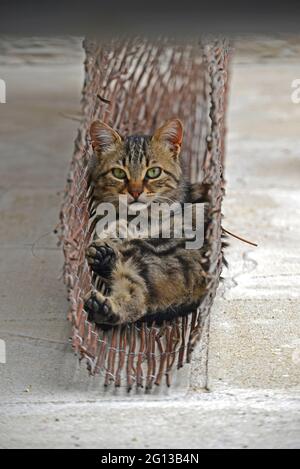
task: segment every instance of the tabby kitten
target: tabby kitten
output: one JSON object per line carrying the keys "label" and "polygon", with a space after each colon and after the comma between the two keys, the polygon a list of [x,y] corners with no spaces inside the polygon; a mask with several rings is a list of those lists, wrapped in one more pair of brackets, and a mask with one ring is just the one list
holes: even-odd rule
{"label": "tabby kitten", "polygon": [[[86,296],[85,307],[91,320],[98,324],[106,324],[113,325],[136,321],[144,316],[184,305],[196,304],[204,293],[204,280],[200,261],[202,250],[186,250],[185,239],[117,239],[95,239],[87,250],[87,260],[93,272],[103,279],[108,289],[105,295],[95,289]],[[110,202],[118,208],[120,194],[126,196],[128,205],[139,202],[148,206],[153,202],[181,203],[194,201],[201,202],[203,189],[200,185],[189,185],[184,180],[180,160],[180,152],[183,135],[183,128],[179,119],[172,119],[159,128],[152,136],[130,136],[123,138],[106,124],[98,120],[92,123],[90,130],[91,139],[94,152],[90,173],[94,196],[97,203]]]}

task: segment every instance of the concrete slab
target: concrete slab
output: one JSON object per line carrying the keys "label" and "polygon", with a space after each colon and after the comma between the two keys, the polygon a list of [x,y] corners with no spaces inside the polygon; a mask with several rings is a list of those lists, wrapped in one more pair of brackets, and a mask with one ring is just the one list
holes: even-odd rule
{"label": "concrete slab", "polygon": [[[10,49],[7,40],[2,43],[1,65],[1,77],[7,83],[7,104],[0,106],[0,147],[1,151],[0,168],[0,288],[1,305],[0,310],[0,337],[6,341],[7,363],[1,366],[0,394],[2,399],[22,399],[24,391],[29,390],[36,394],[51,393],[51,384],[65,378],[61,368],[70,360],[68,369],[77,366],[68,342],[70,327],[65,318],[67,307],[65,289],[61,281],[63,258],[56,245],[57,240],[52,231],[57,223],[62,194],[77,126],[77,122],[65,116],[78,111],[83,78],[81,40],[77,39],[71,42],[70,56],[74,59],[62,62],[53,52],[53,47],[46,41],[38,47],[26,48],[26,44],[16,45],[17,41],[12,40]],[[17,62],[10,60],[15,46],[19,51]],[[65,56],[70,43],[66,39],[64,51]],[[65,76],[70,86],[66,85]]]}
{"label": "concrete slab", "polygon": [[299,211],[300,193],[300,156],[298,142],[299,134],[300,107],[291,102],[291,84],[300,71],[291,47],[291,56],[282,58],[283,50],[275,43],[254,42],[250,44],[241,42],[237,46],[239,52],[233,63],[230,103],[227,166],[227,196],[224,203],[224,227],[259,244],[257,249],[232,239],[227,255],[230,267],[224,274],[226,280],[219,291],[219,297],[213,308],[209,346],[209,388],[216,389],[231,387],[277,389],[300,389],[299,341],[300,335],[299,297],[300,293],[300,251],[298,242],[300,235]]}
{"label": "concrete slab", "polygon": [[57,247],[57,238],[53,233],[58,221],[58,207],[61,201],[61,193],[52,188],[46,187],[30,187],[24,188],[13,186],[4,193],[0,198],[0,217],[1,221],[0,232],[0,246],[7,247],[11,246],[26,247],[32,246],[34,250],[43,248],[48,249]]}
{"label": "concrete slab", "polygon": [[[69,64],[62,64],[56,63],[55,56],[45,64],[27,65],[1,65],[1,78],[6,81],[7,89],[7,103],[0,106],[1,136],[0,187],[7,189],[14,187],[23,187],[27,188],[36,187],[44,188],[49,187],[58,191],[64,187],[69,160],[74,148],[74,142],[77,132],[78,122],[71,119],[78,119],[80,95],[83,82],[83,72],[82,61]],[[80,47],[79,40],[76,47]]]}
{"label": "concrete slab", "polygon": [[300,326],[299,311],[299,302],[291,300],[286,308],[286,300],[256,300],[253,307],[253,300],[225,300],[219,297],[215,304],[209,346],[209,386],[210,390],[231,388],[265,389],[299,390],[300,376],[300,345],[299,330]]}
{"label": "concrete slab", "polygon": [[209,330],[196,350],[185,382],[190,388],[171,389],[169,394],[152,396],[105,393],[98,379],[88,378],[84,363],[79,365],[68,343],[70,328],[64,317],[67,309],[64,287],[59,279],[63,259],[51,231],[57,222],[60,200],[59,191],[63,189],[77,125],[70,117],[78,114],[80,94],[83,76],[80,39],[62,41],[54,39],[52,43],[44,39],[37,45],[1,42],[0,52],[1,74],[8,84],[8,103],[0,107],[0,182],[0,338],[5,339],[7,347],[7,364],[0,363],[0,448],[88,447],[99,448],[224,448],[239,447],[297,448],[300,440],[299,259],[299,166],[298,136],[300,108],[290,102],[291,80],[298,76],[297,42],[240,41],[234,62],[229,109],[229,132],[226,176],[228,180],[224,227],[259,243],[257,250],[232,239],[227,255],[230,265],[212,311]]}
{"label": "concrete slab", "polygon": [[293,394],[259,393],[241,391],[237,393],[227,392],[207,394],[183,400],[140,402],[100,402],[86,401],[61,402],[41,404],[6,405],[0,421],[0,448],[20,447],[25,448],[132,448],[172,448],[179,449],[240,448],[298,448],[300,435],[299,421],[300,415],[298,401]]}

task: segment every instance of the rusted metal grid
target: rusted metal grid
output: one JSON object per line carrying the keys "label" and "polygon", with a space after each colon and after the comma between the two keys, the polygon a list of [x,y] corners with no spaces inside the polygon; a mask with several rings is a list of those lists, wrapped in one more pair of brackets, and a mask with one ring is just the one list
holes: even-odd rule
{"label": "rusted metal grid", "polygon": [[[189,362],[194,345],[201,336],[204,320],[209,313],[217,288],[222,267],[221,206],[223,193],[224,125],[226,98],[228,58],[228,45],[226,40],[214,40],[180,44],[165,39],[154,42],[138,39],[114,40],[103,43],[88,40],[83,43],[86,52],[85,77],[82,100],[82,120],[76,141],[61,214],[61,240],[65,257],[64,276],[70,303],[69,319],[73,326],[73,348],[81,357],[86,359],[90,373],[103,375],[105,385],[112,383],[117,387],[121,386],[151,389],[154,384],[158,385],[164,380],[168,386],[171,382],[171,371],[182,367],[185,362]],[[120,326],[107,331],[101,330],[87,320],[83,298],[91,288],[91,274],[85,258],[85,250],[94,233],[92,191],[88,184],[88,162],[92,153],[88,131],[91,121],[100,118],[124,134],[139,132],[150,133],[159,125],[171,117],[179,117],[184,124],[185,134],[182,151],[186,175],[193,181],[203,181],[207,186],[207,199],[209,203],[209,224],[205,234],[206,251],[202,262],[203,274],[206,279],[206,291],[197,310],[171,320],[150,324],[145,322]]]}

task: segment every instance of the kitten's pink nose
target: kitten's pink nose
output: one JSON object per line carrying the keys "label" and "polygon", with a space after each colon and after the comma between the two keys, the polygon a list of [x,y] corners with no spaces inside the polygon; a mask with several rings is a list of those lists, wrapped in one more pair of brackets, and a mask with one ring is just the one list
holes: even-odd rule
{"label": "kitten's pink nose", "polygon": [[143,191],[143,188],[141,184],[137,183],[134,181],[130,181],[130,183],[128,189],[129,194],[136,200],[137,200]]}
{"label": "kitten's pink nose", "polygon": [[137,200],[141,194],[143,192],[140,190],[131,190],[130,193],[131,194],[133,198]]}

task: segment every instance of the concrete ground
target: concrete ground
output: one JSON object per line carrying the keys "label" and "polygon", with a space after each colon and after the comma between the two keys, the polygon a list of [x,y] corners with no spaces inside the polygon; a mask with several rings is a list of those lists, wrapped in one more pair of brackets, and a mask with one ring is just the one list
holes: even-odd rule
{"label": "concrete ground", "polygon": [[300,164],[299,135],[300,105],[293,104],[290,97],[292,80],[300,77],[299,59],[300,37],[288,41],[276,40],[237,41],[233,63],[228,121],[227,164],[227,196],[224,203],[224,227],[259,244],[257,249],[233,239],[226,255],[230,264],[212,311],[208,338],[199,345],[189,372],[188,387],[180,386],[167,394],[143,397],[129,396],[116,397],[103,391],[98,381],[88,377],[84,365],[79,366],[68,343],[71,328],[65,319],[67,308],[65,290],[60,277],[63,259],[52,231],[57,222],[60,201],[78,123],[71,118],[78,113],[83,75],[80,39],[23,42],[3,40],[0,49],[0,76],[7,84],[7,104],[0,104],[0,298],[0,338],[6,342],[7,364],[0,363],[0,448],[298,448],[300,444],[300,246]]}

